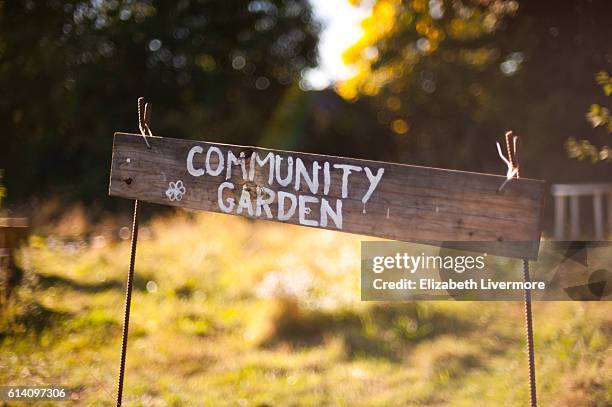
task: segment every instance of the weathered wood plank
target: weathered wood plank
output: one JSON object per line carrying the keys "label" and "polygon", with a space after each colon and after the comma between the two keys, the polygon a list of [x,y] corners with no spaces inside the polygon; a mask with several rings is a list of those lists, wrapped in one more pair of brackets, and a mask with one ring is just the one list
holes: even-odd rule
{"label": "weathered wood plank", "polygon": [[257,218],[405,241],[471,241],[524,242],[499,247],[496,254],[512,257],[536,258],[539,245],[541,213],[543,204],[544,182],[527,179],[513,180],[498,194],[497,189],[505,178],[501,176],[319,155],[149,136],[150,150],[140,135],[117,133],[114,138],[113,154],[109,191],[110,195],[200,210],[236,214]]}

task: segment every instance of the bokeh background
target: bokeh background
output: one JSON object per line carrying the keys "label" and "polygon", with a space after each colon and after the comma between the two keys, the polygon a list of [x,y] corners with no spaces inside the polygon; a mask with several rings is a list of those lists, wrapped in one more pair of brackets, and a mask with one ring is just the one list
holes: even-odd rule
{"label": "bokeh background", "polygon": [[[114,131],[137,131],[136,99],[142,95],[153,104],[151,127],[155,135],[251,145],[500,174],[506,172],[494,146],[510,128],[523,138],[522,175],[551,182],[611,182],[609,97],[612,93],[612,3],[605,0],[532,1],[522,0],[252,0],[182,0],[170,2],[140,0],[40,1],[0,1],[0,218],[28,217],[29,233],[15,251],[16,265],[9,277],[12,293],[2,299],[0,321],[0,384],[61,384],[74,387],[81,404],[113,405],[120,338],[124,280],[127,269],[131,202],[106,196]],[[146,205],[138,254],[125,397],[129,405],[526,405],[527,392],[521,303],[360,303],[359,298],[359,242],[362,237]],[[612,404],[611,308],[609,304],[534,304],[539,389],[543,405],[604,406]],[[551,231],[552,215],[548,199],[544,235]]]}

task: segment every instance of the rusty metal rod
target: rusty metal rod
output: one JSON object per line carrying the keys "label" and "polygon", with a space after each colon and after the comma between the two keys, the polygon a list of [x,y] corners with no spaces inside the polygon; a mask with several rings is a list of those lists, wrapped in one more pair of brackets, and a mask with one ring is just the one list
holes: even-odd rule
{"label": "rusty metal rod", "polygon": [[[536,379],[535,370],[535,363],[533,331],[533,324],[531,302],[531,290],[527,287],[524,291],[524,307],[525,317],[526,341],[528,356],[528,376],[530,392],[530,403],[531,407],[537,407]],[[505,137],[508,159],[512,166],[516,171],[516,178],[520,178],[519,149],[521,143],[519,137],[511,131],[506,131]],[[528,259],[523,259],[523,274],[524,282],[530,282],[529,262]]]}
{"label": "rusty metal rod", "polygon": [[[536,381],[535,372],[534,340],[533,337],[533,326],[531,302],[531,293],[530,289],[524,289],[524,303],[525,321],[527,345],[529,378],[530,394],[530,403],[531,407],[537,407]],[[523,259],[523,266],[524,282],[530,282],[529,263],[528,259]]]}
{"label": "rusty metal rod", "polygon": [[125,365],[127,349],[129,324],[131,304],[131,299],[133,287],[133,283],[135,260],[138,234],[139,214],[139,201],[135,199],[134,206],[131,240],[131,248],[129,269],[127,278],[124,315],[121,352],[120,364],[118,381],[117,398],[117,407],[121,407],[122,403],[123,387],[125,372]]}

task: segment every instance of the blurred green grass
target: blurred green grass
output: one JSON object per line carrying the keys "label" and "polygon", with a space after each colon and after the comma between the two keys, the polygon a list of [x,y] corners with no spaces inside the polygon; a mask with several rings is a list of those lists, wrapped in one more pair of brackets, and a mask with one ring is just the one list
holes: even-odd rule
{"label": "blurred green grass", "polygon": [[[144,406],[186,405],[235,406],[443,406],[523,406],[528,404],[527,373],[522,304],[518,302],[473,302],[365,303],[359,301],[359,236],[272,223],[256,222],[219,215],[181,212],[148,222],[138,247],[124,397],[125,405]],[[9,385],[60,384],[75,388],[81,405],[114,405],[129,246],[128,241],[90,245],[34,235],[18,254],[24,282],[3,310],[0,325],[0,383]],[[612,308],[609,303],[563,303],[534,303],[537,380],[541,406],[608,406],[612,404]]]}

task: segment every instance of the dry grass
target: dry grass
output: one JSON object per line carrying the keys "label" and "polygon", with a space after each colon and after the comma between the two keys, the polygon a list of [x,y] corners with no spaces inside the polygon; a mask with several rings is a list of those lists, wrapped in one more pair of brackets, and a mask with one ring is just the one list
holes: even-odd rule
{"label": "dry grass", "polygon": [[[224,215],[179,213],[147,223],[138,250],[125,390],[126,405],[382,406],[397,405],[432,406],[527,405],[527,390],[521,303],[364,303],[359,301],[359,237],[277,224],[253,222]],[[129,253],[128,243],[94,238],[90,243],[36,236],[20,251],[24,282],[0,320],[0,382],[4,384],[63,384],[77,389],[81,405],[113,405],[119,352],[124,283]],[[609,304],[565,303],[539,303],[534,305],[539,393],[543,405],[570,406],[606,406],[612,404],[611,350],[612,310]]]}

